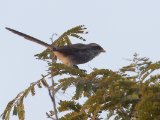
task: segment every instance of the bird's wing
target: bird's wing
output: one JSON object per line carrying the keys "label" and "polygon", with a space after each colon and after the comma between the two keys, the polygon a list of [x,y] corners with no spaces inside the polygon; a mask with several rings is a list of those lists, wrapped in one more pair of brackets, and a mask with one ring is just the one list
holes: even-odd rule
{"label": "bird's wing", "polygon": [[51,49],[51,45],[48,44],[38,39],[26,34],[13,29],[6,27],[6,29],[16,34],[25,38],[26,39],[39,44],[48,48]]}
{"label": "bird's wing", "polygon": [[88,49],[87,48],[85,44],[83,44],[77,43],[79,44],[75,44],[64,46],[59,47],[54,51],[57,51],[65,55],[66,56],[74,55],[80,52],[84,52]]}

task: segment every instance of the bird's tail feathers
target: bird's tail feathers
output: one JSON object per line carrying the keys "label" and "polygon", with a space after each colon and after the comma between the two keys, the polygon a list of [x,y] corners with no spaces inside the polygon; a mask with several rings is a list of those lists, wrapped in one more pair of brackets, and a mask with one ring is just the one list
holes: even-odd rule
{"label": "bird's tail feathers", "polygon": [[49,44],[42,41],[38,39],[26,34],[13,29],[6,27],[6,29],[14,33],[15,34],[16,34],[25,38],[26,39],[39,44],[46,47],[50,49],[52,49],[51,45],[49,45]]}

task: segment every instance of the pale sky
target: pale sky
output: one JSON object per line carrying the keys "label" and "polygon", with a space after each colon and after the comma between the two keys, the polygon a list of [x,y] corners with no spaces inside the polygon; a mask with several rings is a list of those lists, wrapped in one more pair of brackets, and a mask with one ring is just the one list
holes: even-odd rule
{"label": "pale sky", "polygon": [[[105,68],[115,70],[129,63],[124,58],[132,58],[132,55],[136,52],[143,56],[149,57],[152,61],[158,61],[160,57],[159,53],[160,49],[160,1],[158,0],[81,0],[77,1],[73,0],[5,0],[1,0],[0,5],[0,42],[1,40],[0,49],[1,60],[0,65],[1,77],[0,81],[1,85],[0,90],[0,114],[3,111],[7,103],[11,100],[21,91],[30,85],[31,82],[37,81],[47,68],[45,63],[35,59],[34,55],[44,50],[44,47],[27,41],[20,37],[9,32],[4,29],[7,26],[18,30],[43,40],[49,43],[49,39],[53,32],[60,35],[65,31],[75,26],[83,24],[88,28],[89,34],[85,36],[88,41],[82,43],[89,43],[94,42],[100,44],[107,52],[99,56],[90,62],[79,66],[81,68],[90,71],[90,67]],[[45,113],[46,112],[52,109],[52,105],[46,89],[38,90],[37,88],[35,97],[30,96],[25,100],[26,116],[26,120],[47,120]],[[83,41],[73,39],[74,44]],[[57,99],[61,98],[61,94],[57,94]],[[16,117],[11,117],[11,120],[16,120]]]}

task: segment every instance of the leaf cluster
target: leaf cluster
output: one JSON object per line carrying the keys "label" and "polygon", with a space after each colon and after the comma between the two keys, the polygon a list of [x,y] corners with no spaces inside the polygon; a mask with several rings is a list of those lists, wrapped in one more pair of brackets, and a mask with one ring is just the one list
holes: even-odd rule
{"label": "leaf cluster", "polygon": [[[160,75],[156,73],[158,73],[160,66],[160,62],[152,62],[147,58],[139,58],[137,54],[135,54],[133,60],[130,60],[131,64],[122,68],[118,71],[115,72],[111,70],[107,69],[96,69],[92,71],[92,72],[88,74],[84,74],[80,75],[67,69],[62,73],[69,74],[71,77],[64,78],[59,80],[59,85],[58,83],[56,91],[61,90],[65,92],[71,85],[75,87],[75,94],[72,95],[72,99],[69,101],[64,100],[59,103],[59,112],[72,111],[63,116],[60,120],[72,120],[81,119],[85,120],[90,119],[94,120],[99,119],[102,112],[106,114],[108,119],[111,117],[115,116],[115,119],[119,120],[120,119],[128,120],[135,119],[143,120],[154,119],[160,119],[160,85],[159,81]],[[84,97],[88,99],[82,104],[80,106],[76,101]],[[59,70],[57,75],[61,74],[61,70]],[[76,106],[76,110],[72,109]],[[67,110],[66,108],[67,105]]]}
{"label": "leaf cluster", "polygon": [[8,103],[4,111],[1,115],[2,119],[5,120],[9,120],[10,118],[10,113],[13,108],[13,115],[14,115],[18,116],[19,120],[23,120],[25,119],[25,115],[24,102],[24,98],[26,98],[30,92],[33,97],[35,94],[35,87],[42,88],[42,86],[46,87],[48,88],[49,86],[45,79],[45,77],[49,76],[47,74],[46,76],[42,76],[42,78],[36,82],[31,83],[29,87],[23,91],[18,94],[15,98]]}

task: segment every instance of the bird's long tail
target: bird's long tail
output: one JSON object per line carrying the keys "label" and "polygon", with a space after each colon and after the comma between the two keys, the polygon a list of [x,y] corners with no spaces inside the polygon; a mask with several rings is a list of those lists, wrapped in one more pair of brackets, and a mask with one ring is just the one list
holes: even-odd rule
{"label": "bird's long tail", "polygon": [[48,44],[38,39],[26,34],[13,29],[6,27],[6,29],[20,36],[21,36],[30,41],[37,43],[50,49],[52,49],[51,45]]}

